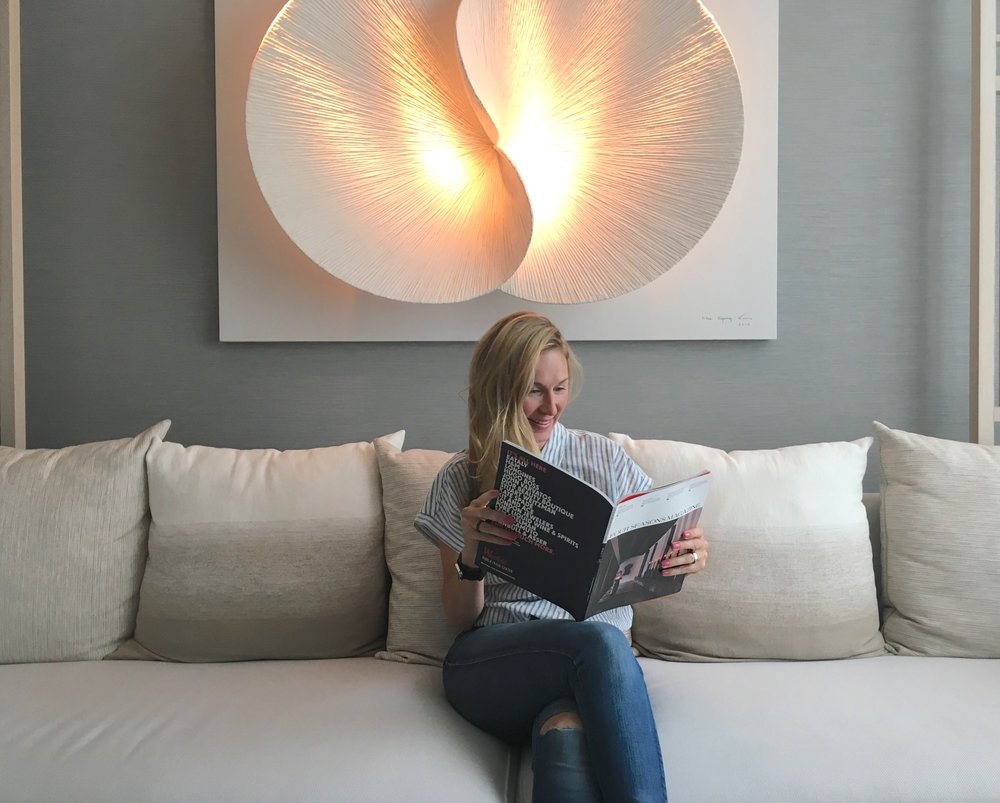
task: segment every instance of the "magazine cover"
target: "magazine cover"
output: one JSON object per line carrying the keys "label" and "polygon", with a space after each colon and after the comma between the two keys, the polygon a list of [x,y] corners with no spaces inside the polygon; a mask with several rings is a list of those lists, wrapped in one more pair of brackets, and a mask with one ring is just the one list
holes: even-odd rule
{"label": "magazine cover", "polygon": [[670,549],[674,539],[697,522],[711,478],[707,473],[629,497],[616,504],[595,487],[507,441],[502,446],[496,486],[501,493],[491,506],[516,520],[512,528],[521,536],[509,546],[480,543],[476,562],[483,568],[558,605],[579,621],[607,609],[680,591],[684,576],[664,577],[659,573],[659,561]]}

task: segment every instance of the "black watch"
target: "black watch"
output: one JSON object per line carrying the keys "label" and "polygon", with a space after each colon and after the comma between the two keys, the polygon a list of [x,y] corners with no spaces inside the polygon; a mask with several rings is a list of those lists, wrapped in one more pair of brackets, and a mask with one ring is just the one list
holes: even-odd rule
{"label": "black watch", "polygon": [[460,553],[455,564],[456,573],[460,580],[475,581],[481,581],[484,577],[484,570],[480,567],[471,567],[464,564],[461,559]]}

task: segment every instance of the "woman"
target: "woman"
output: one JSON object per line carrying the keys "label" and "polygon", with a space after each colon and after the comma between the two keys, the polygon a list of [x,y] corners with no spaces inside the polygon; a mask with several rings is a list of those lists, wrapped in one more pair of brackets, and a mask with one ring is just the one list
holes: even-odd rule
{"label": "woman", "polygon": [[[616,608],[578,623],[556,606],[479,569],[474,563],[480,541],[504,547],[517,539],[511,518],[487,506],[498,495],[493,489],[501,441],[508,439],[587,481],[616,499],[647,489],[652,482],[618,445],[597,434],[564,428],[559,419],[580,379],[579,365],[561,333],[546,317],[525,311],[502,318],[479,340],[471,362],[469,382],[469,448],[448,462],[439,473],[414,524],[440,548],[443,571],[442,601],[447,618],[462,629],[444,661],[443,680],[448,701],[467,721],[513,744],[532,736],[535,803],[555,801],[663,801],[667,797],[660,749],[644,679],[624,634],[631,625],[631,607]],[[660,568],[664,576],[703,570],[708,546],[700,527],[683,533],[681,546],[665,555]]]}

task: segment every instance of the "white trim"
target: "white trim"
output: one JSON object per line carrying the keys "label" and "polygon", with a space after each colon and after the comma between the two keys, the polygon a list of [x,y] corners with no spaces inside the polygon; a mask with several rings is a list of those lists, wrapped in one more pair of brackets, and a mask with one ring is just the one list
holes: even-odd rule
{"label": "white trim", "polygon": [[973,90],[972,205],[970,340],[970,441],[992,445],[995,440],[995,422],[1000,419],[994,391],[997,366],[995,319],[997,299],[995,252],[996,246],[997,182],[996,159],[996,121],[997,93],[1000,89],[996,73],[997,23],[996,0],[973,0],[972,63]]}
{"label": "white trim", "polygon": [[0,0],[0,121],[0,143],[4,151],[0,159],[0,444],[22,448],[25,444],[25,394],[23,292],[23,266],[20,79],[20,25],[19,0]]}

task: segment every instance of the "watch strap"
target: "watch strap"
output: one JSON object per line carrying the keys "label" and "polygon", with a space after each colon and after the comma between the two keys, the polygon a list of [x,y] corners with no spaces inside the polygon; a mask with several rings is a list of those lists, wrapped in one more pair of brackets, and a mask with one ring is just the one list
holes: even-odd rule
{"label": "watch strap", "polygon": [[484,571],[481,567],[475,566],[470,566],[463,564],[460,553],[455,564],[457,574],[460,580],[475,581],[481,581],[484,577]]}

